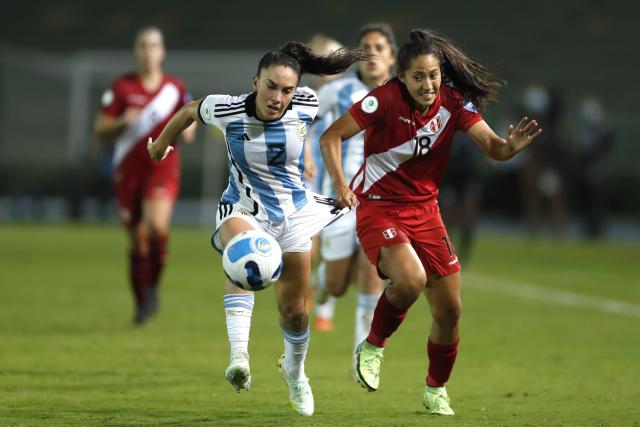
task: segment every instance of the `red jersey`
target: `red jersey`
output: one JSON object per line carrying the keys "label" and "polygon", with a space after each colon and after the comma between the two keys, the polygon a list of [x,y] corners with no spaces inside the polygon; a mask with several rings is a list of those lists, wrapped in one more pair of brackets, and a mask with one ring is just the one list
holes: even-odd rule
{"label": "red jersey", "polygon": [[130,125],[116,138],[113,163],[114,171],[125,159],[130,159],[134,162],[155,163],[149,156],[146,147],[147,141],[150,136],[155,140],[169,120],[181,107],[192,99],[181,80],[168,74],[163,74],[162,82],[156,90],[152,92],[147,91],[136,73],[130,73],[122,76],[115,81],[110,89],[103,94],[101,111],[107,116],[116,117],[121,116],[128,107],[135,107],[141,110],[137,119]]}
{"label": "red jersey", "polygon": [[438,196],[438,184],[444,173],[450,152],[453,135],[458,130],[466,131],[474,124],[483,119],[471,102],[465,102],[459,91],[442,84],[437,97],[424,117],[413,105],[410,95],[397,77],[373,90],[361,101],[351,106],[349,112],[361,128],[365,130],[364,163],[351,182],[351,188],[359,199],[385,204],[389,202],[414,203],[428,201]]}

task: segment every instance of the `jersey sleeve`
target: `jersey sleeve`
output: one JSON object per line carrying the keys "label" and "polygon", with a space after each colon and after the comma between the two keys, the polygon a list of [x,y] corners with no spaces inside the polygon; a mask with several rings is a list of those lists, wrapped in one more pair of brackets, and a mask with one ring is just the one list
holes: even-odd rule
{"label": "jersey sleeve", "polygon": [[105,115],[111,117],[118,117],[123,113],[126,107],[126,93],[120,80],[116,80],[109,89],[108,89],[102,94],[101,101],[101,112]]}
{"label": "jersey sleeve", "polygon": [[319,104],[318,97],[315,91],[308,87],[298,87],[292,99],[292,103],[293,107],[301,113],[309,117],[311,122],[318,114]]}
{"label": "jersey sleeve", "polygon": [[348,110],[351,115],[358,124],[362,130],[366,129],[382,119],[389,110],[391,99],[387,96],[387,92],[385,86],[381,86],[372,90],[371,92],[360,101],[353,104]]}
{"label": "jersey sleeve", "polygon": [[465,132],[467,132],[469,128],[479,121],[483,120],[483,116],[479,113],[473,103],[469,101],[463,101],[462,107],[460,109],[457,118],[456,129]]}
{"label": "jersey sleeve", "polygon": [[198,108],[198,115],[202,123],[215,126],[220,127],[221,122],[218,115],[223,115],[228,112],[233,112],[236,110],[244,109],[244,103],[233,103],[234,97],[227,95],[208,95],[200,101]]}

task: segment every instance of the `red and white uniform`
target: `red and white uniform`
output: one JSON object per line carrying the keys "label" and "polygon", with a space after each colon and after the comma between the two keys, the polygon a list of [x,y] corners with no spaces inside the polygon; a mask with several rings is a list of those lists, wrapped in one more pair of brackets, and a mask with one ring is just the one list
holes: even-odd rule
{"label": "red and white uniform", "polygon": [[380,247],[388,247],[398,243],[411,243],[420,257],[428,274],[447,275],[459,270],[460,266],[441,219],[437,203],[438,183],[444,174],[454,133],[459,130],[466,132],[472,125],[483,119],[470,102],[465,102],[460,92],[443,84],[435,101],[424,116],[414,107],[410,96],[398,78],[394,78],[384,85],[373,90],[360,102],[353,105],[348,111],[365,132],[365,162],[350,184],[360,203],[357,212],[357,231],[362,246],[371,262],[376,266],[379,257]]}
{"label": "red and white uniform", "polygon": [[108,116],[115,117],[121,116],[127,108],[139,108],[140,113],[136,120],[119,134],[115,141],[113,161],[113,183],[122,221],[126,226],[132,226],[140,220],[142,200],[154,197],[167,197],[173,199],[177,197],[180,181],[180,157],[177,149],[169,156],[161,162],[154,162],[148,154],[146,148],[148,137],[156,139],[171,117],[185,104],[190,101],[191,97],[180,80],[164,73],[162,83],[155,91],[150,92],[145,89],[136,72],[120,76],[102,96],[102,113]]}

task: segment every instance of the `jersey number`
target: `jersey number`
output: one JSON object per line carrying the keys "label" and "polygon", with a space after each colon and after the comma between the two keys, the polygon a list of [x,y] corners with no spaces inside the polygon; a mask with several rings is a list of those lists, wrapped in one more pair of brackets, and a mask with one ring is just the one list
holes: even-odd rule
{"label": "jersey number", "polygon": [[432,147],[432,141],[430,137],[426,136],[416,136],[413,138],[415,145],[413,155],[414,157],[419,156],[423,156],[429,153]]}
{"label": "jersey number", "polygon": [[286,157],[285,154],[285,143],[274,143],[268,145],[268,153],[267,151],[268,165],[271,166],[281,166],[285,164]]}

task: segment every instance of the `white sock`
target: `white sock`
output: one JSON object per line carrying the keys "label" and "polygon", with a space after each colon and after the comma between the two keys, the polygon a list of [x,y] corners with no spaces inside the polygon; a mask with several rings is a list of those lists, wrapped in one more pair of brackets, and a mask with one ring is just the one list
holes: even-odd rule
{"label": "white sock", "polygon": [[382,293],[365,293],[359,292],[357,299],[357,304],[355,314],[355,336],[354,351],[358,344],[360,344],[369,334],[375,308]]}
{"label": "white sock", "polygon": [[322,304],[316,304],[314,309],[316,317],[319,317],[327,319],[332,320],[334,316],[337,298],[329,294],[326,301]]}
{"label": "white sock", "polygon": [[231,353],[243,352],[248,354],[248,346],[251,322],[252,313],[254,305],[254,294],[228,294],[224,296],[224,304],[226,320],[228,338],[230,345]]}
{"label": "white sock", "polygon": [[288,376],[291,378],[298,379],[304,377],[304,363],[310,339],[310,330],[308,326],[304,331],[298,332],[294,332],[286,330],[281,326],[281,330],[284,337],[285,355],[285,362],[284,367]]}

